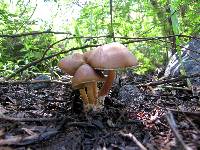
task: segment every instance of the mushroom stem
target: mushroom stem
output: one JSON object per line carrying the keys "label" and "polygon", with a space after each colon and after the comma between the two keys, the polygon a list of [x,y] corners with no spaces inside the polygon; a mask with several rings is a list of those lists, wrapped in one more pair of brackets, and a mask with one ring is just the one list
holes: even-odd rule
{"label": "mushroom stem", "polygon": [[87,88],[87,92],[89,104],[92,104],[93,106],[95,98],[94,95],[93,87],[93,83],[92,83],[88,85]]}
{"label": "mushroom stem", "polygon": [[108,75],[105,82],[104,83],[103,87],[101,88],[98,94],[98,97],[103,96],[108,94],[110,89],[111,89],[113,81],[114,81],[116,75],[115,70],[109,70]]}
{"label": "mushroom stem", "polygon": [[94,105],[97,105],[98,91],[97,82],[94,82],[92,85],[94,97],[94,103],[93,101]]}
{"label": "mushroom stem", "polygon": [[84,105],[85,107],[88,103],[88,97],[86,93],[85,88],[81,89],[79,89],[80,93],[80,97],[81,97]]}

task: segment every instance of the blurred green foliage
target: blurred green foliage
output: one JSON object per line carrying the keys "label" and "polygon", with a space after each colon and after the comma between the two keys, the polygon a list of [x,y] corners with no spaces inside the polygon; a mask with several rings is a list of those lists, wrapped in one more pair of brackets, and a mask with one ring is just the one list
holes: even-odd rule
{"label": "blurred green foliage", "polygon": [[[59,43],[49,50],[46,55],[48,56],[64,49],[69,49],[73,47],[80,47],[86,45],[104,44],[105,43],[113,42],[113,33],[114,31],[115,40],[122,43],[128,40],[118,37],[153,37],[166,36],[176,34],[192,35],[195,36],[199,35],[200,27],[200,17],[199,13],[200,7],[197,0],[142,0],[144,1],[136,0],[113,0],[113,23],[111,27],[110,10],[110,0],[91,0],[82,5],[81,6],[80,15],[69,24],[62,24],[66,33],[70,28],[73,35],[77,37]],[[41,35],[36,35],[17,37],[13,38],[3,37],[0,38],[0,77],[4,77],[9,75],[19,68],[33,61],[41,58],[45,50],[52,44],[58,40],[58,36],[54,34],[39,34]],[[32,19],[35,9],[32,5],[28,5],[22,0],[18,0],[16,4],[16,10],[9,9],[9,2],[5,0],[0,1],[0,35],[13,35],[23,33],[33,32],[38,20],[34,20]],[[139,67],[135,70],[139,73],[145,73],[163,65],[166,61],[167,57],[167,53],[173,46],[173,38],[168,39],[154,40],[131,43],[127,45],[132,53],[134,53],[138,59],[140,63]],[[59,59],[65,55],[63,54],[59,56],[31,67],[19,74],[16,78],[24,78],[31,77],[38,73],[46,73],[50,72],[52,67],[56,66]],[[63,5],[71,3],[79,4],[79,1],[73,0],[57,0],[53,2]],[[190,39],[176,38],[176,44],[182,44],[188,42]],[[40,31],[44,31],[47,27],[42,25],[40,27]],[[92,37],[97,37],[104,35],[109,37],[95,38],[89,38]],[[84,52],[91,49],[83,49],[80,51]],[[87,37],[88,38],[77,38],[82,36]],[[47,3],[50,1],[44,1]]]}

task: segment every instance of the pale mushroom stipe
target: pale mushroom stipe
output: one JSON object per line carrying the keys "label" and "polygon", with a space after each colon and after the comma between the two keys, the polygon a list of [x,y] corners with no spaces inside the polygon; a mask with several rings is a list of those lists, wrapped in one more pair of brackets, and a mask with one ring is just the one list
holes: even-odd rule
{"label": "pale mushroom stipe", "polygon": [[72,81],[72,85],[73,89],[79,89],[80,93],[80,95],[84,104],[84,108],[86,108],[88,104],[92,105],[96,105],[97,103],[98,90],[97,87],[97,81],[102,81],[104,78],[103,74],[101,72],[97,73],[96,74],[95,70],[88,65],[86,63],[83,58],[83,55],[78,53],[73,53],[75,54],[66,57],[60,60],[58,63],[59,68],[64,72],[72,76],[73,76]]}
{"label": "pale mushroom stipe", "polygon": [[[72,88],[75,89],[80,89],[80,93],[84,103],[85,107],[87,107],[88,103],[91,106],[95,106],[97,102],[97,95],[96,85],[95,83],[99,82],[97,81],[102,81],[104,80],[104,76],[96,73],[94,69],[90,66],[87,64],[83,64],[85,65],[80,66],[74,75],[72,79]],[[87,94],[82,92],[86,92],[85,91],[87,92]],[[82,90],[82,89],[86,89],[86,90]]]}

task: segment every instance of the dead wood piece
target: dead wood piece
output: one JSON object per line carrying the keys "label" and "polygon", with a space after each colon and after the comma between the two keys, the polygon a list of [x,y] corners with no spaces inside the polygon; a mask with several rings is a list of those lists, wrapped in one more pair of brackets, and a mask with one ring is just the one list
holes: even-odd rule
{"label": "dead wood piece", "polygon": [[200,73],[196,73],[198,74],[193,74],[189,76],[182,76],[174,78],[161,80],[156,81],[143,84],[141,84],[135,85],[138,87],[154,86],[155,86],[167,83],[171,83],[179,81],[182,81],[184,79],[191,78],[200,77]]}
{"label": "dead wood piece", "polygon": [[192,91],[192,89],[184,87],[180,87],[168,86],[159,86],[159,87],[168,89],[179,90]]}
{"label": "dead wood piece", "polygon": [[23,146],[28,145],[33,143],[38,142],[49,139],[52,136],[58,133],[58,131],[48,131],[50,132],[45,132],[40,134],[36,134],[29,136],[25,137],[19,136],[14,136],[8,139],[1,139],[0,142],[0,146],[9,145],[14,145]]}
{"label": "dead wood piece", "polygon": [[137,144],[138,147],[142,150],[146,150],[148,149],[144,147],[141,142],[137,140],[137,139],[132,133],[126,134],[122,132],[119,133],[122,135],[122,136],[130,138],[133,142]]}
{"label": "dead wood piece", "polygon": [[173,114],[172,115],[171,111],[168,111],[167,115],[166,113],[166,118],[173,133],[176,138],[177,142],[181,144],[180,147],[181,145],[181,149],[188,150],[192,150],[189,146],[185,144],[181,136],[178,131],[177,126],[174,119]]}
{"label": "dead wood piece", "polygon": [[16,121],[23,122],[39,122],[50,121],[50,122],[54,121],[58,121],[63,119],[63,117],[59,118],[17,118],[6,116],[2,114],[0,114],[0,120]]}
{"label": "dead wood piece", "polygon": [[96,126],[90,123],[86,122],[70,122],[65,125],[67,126],[74,126],[83,127],[94,128],[98,129],[98,126]]}
{"label": "dead wood piece", "polygon": [[1,139],[0,142],[0,146],[9,145],[13,145],[20,142],[22,139],[22,137],[16,136],[18,137],[14,137],[7,139]]}
{"label": "dead wood piece", "polygon": [[179,113],[187,115],[193,117],[191,116],[195,116],[200,117],[200,112],[198,111],[194,112],[186,111],[171,109],[166,109],[174,113]]}

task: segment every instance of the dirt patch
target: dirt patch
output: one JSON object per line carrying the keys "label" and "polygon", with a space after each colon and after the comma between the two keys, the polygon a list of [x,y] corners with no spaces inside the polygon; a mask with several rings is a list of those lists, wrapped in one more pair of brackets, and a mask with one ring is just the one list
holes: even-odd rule
{"label": "dirt patch", "polygon": [[[124,85],[134,86],[139,83],[144,83],[154,78],[150,75],[146,76],[136,76],[126,76],[122,77],[114,83],[111,92],[105,99],[103,109],[96,111],[92,110],[86,113],[82,111],[82,103],[79,97],[79,91],[72,91],[70,84],[66,84],[50,83],[48,87],[35,90],[31,88],[29,84],[0,84],[0,149],[46,149],[50,150],[85,149],[87,150],[92,149],[128,149],[137,150],[141,149],[140,144],[145,148],[152,149],[184,149],[186,146],[195,149],[200,148],[200,113],[199,111],[200,105],[198,96],[194,96],[190,90],[182,88],[172,88],[165,86],[137,86],[138,89],[141,94],[130,94],[127,100],[118,96]],[[173,87],[184,87],[185,83],[182,81],[169,85]]]}

